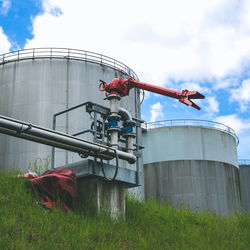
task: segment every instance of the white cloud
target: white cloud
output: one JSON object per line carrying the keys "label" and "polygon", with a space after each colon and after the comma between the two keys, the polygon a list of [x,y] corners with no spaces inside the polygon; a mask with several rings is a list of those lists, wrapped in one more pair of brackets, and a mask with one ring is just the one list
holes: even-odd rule
{"label": "white cloud", "polygon": [[84,49],[105,54],[120,60],[136,71],[143,81],[158,85],[163,85],[169,79],[192,81],[207,78],[222,78],[229,73],[237,72],[241,66],[243,58],[250,56],[250,5],[248,0],[239,1],[235,0],[212,0],[208,1],[192,0],[157,0],[153,1],[129,0],[121,3],[114,0],[98,1],[58,0],[45,0],[44,5],[45,13],[33,19],[33,27],[34,39],[27,41],[26,47],[33,47],[52,46]]}
{"label": "white cloud", "polygon": [[203,94],[206,93],[210,93],[211,91],[210,89],[204,86],[201,86],[200,84],[193,82],[186,82],[182,84],[179,87],[179,91],[186,89],[187,89],[191,91],[197,91]]}
{"label": "white cloud", "polygon": [[235,114],[230,114],[232,115],[220,116],[215,119],[215,121],[216,121],[226,125],[232,128],[236,133],[236,134],[244,132],[244,130],[249,129],[250,127],[250,120],[245,120],[241,119]]}
{"label": "white cloud", "polygon": [[56,1],[50,0],[44,0],[42,1],[43,5],[42,4],[44,12],[53,16],[58,17],[63,14],[60,8],[57,6]]}
{"label": "white cloud", "polygon": [[10,50],[11,44],[8,39],[8,38],[4,33],[2,28],[0,25],[0,54],[2,54],[8,52]]}
{"label": "white cloud", "polygon": [[0,15],[7,15],[8,12],[11,6],[11,0],[0,0]]}
{"label": "white cloud", "polygon": [[213,96],[209,96],[211,97],[206,97],[205,102],[207,103],[204,106],[204,107],[208,114],[213,115],[214,113],[218,113],[219,111],[219,104],[215,97]]}
{"label": "white cloud", "polygon": [[241,112],[243,112],[247,110],[250,103],[250,78],[243,81],[239,88],[231,90],[231,100],[239,103]]}
{"label": "white cloud", "polygon": [[150,114],[151,112],[150,122],[156,122],[154,121],[160,120],[164,118],[164,115],[162,111],[163,107],[164,106],[159,103],[161,102],[158,102],[156,103],[151,106]]}
{"label": "white cloud", "polygon": [[226,90],[228,88],[237,86],[239,81],[236,77],[229,77],[225,79],[216,79],[213,87],[214,90],[218,90],[222,89]]}

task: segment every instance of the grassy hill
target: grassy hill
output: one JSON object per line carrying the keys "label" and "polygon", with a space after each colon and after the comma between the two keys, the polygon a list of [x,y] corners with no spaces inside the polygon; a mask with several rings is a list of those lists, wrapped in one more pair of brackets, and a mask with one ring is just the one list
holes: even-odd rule
{"label": "grassy hill", "polygon": [[229,218],[218,217],[213,213],[207,213],[199,214],[187,209],[177,209],[167,204],[159,207],[155,201],[140,202],[128,197],[126,204],[126,221],[114,221],[104,214],[97,216],[92,215],[91,212],[80,207],[76,210],[66,214],[62,209],[46,210],[40,207],[29,185],[28,181],[22,178],[14,178],[9,175],[0,173],[0,249],[118,249],[250,249],[250,214],[238,214]]}

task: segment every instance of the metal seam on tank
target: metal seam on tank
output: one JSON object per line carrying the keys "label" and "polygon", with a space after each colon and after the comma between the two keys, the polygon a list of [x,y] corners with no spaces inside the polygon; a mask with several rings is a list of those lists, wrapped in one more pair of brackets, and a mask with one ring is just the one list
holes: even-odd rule
{"label": "metal seam on tank", "polygon": [[205,154],[204,141],[204,137],[202,128],[200,128],[201,133],[201,137],[202,143],[201,141],[202,149],[202,155],[204,161],[205,159]]}
{"label": "metal seam on tank", "polygon": [[[12,94],[12,102],[15,97],[16,90],[17,86],[15,85],[17,85],[16,81],[17,67],[17,63],[15,62],[13,69],[13,76],[12,91],[13,91]],[[13,149],[14,145],[15,144],[11,143],[11,140],[13,140],[13,138],[10,138],[10,140],[7,140],[9,144],[10,151],[11,151],[15,150]],[[13,114],[13,106],[11,106],[11,111]]]}
{"label": "metal seam on tank", "polygon": [[243,207],[243,201],[242,196],[241,185],[240,170],[240,165],[239,168],[237,172],[237,181],[238,185],[237,185],[239,193],[239,198],[241,206],[240,208],[242,209]]}
{"label": "metal seam on tank", "polygon": [[[237,191],[236,193],[236,174],[234,170],[232,168],[233,176],[233,186],[234,192],[234,196],[238,201],[238,197],[236,195]],[[237,202],[235,205],[235,209],[239,208],[238,207]]]}
{"label": "metal seam on tank", "polygon": [[241,210],[243,207],[243,202],[241,190],[240,179],[240,171],[238,168],[237,175],[237,179],[238,185],[237,185],[240,196],[239,194],[240,208]]}
{"label": "metal seam on tank", "polygon": [[[230,206],[231,204],[231,198],[232,194],[234,197],[234,183],[232,182],[233,176],[233,174],[232,169],[229,169],[228,172],[228,174],[230,178],[229,179],[227,175],[226,178],[226,180],[230,188],[231,187],[231,189],[229,188],[227,188],[227,190],[231,190],[231,192],[233,193],[229,194],[229,192],[226,192],[227,202],[227,206]],[[232,204],[235,205],[237,204]],[[227,167],[226,165],[225,167]],[[234,207],[235,209],[235,206]]]}
{"label": "metal seam on tank", "polygon": [[[42,91],[44,86],[44,72],[43,74],[44,70],[44,67],[45,69],[44,64],[45,63],[40,64],[42,65],[42,77],[41,75],[42,80],[41,78],[42,82],[41,80],[42,86],[41,85],[42,90],[40,92],[40,111],[44,110],[43,109],[43,104],[41,100],[42,100],[43,95]],[[42,121],[42,112],[40,112],[40,121]]]}
{"label": "metal seam on tank", "polygon": [[240,209],[239,206],[240,202],[239,201],[239,197],[237,197],[237,184],[236,186],[237,183],[237,179],[236,181],[237,176],[237,172],[234,170],[233,169],[234,173],[234,196],[237,200],[239,202],[236,203],[235,210],[239,210]]}
{"label": "metal seam on tank", "polygon": [[[69,107],[69,59],[67,59],[67,71],[66,75],[67,73],[66,80],[66,109],[70,108]],[[69,114],[67,111],[66,116],[66,132],[68,135],[69,131]],[[65,161],[67,165],[68,163],[68,151],[66,151],[65,156]]]}

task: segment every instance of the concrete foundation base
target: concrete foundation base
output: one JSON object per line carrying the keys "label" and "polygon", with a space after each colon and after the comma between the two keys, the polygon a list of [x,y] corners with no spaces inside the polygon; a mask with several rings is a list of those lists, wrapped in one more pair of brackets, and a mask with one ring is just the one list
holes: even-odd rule
{"label": "concrete foundation base", "polygon": [[90,208],[95,213],[99,213],[103,211],[110,215],[114,219],[125,219],[125,186],[120,183],[107,181],[103,179],[97,178],[91,178],[93,179],[78,180],[78,202],[84,206]]}
{"label": "concrete foundation base", "polygon": [[[142,172],[137,173],[136,171],[129,169],[119,167],[115,180],[109,181],[104,177],[101,166],[101,163],[89,159],[65,165],[59,168],[65,168],[70,169],[74,171],[77,177],[78,193],[78,201],[79,205],[83,210],[90,209],[92,213],[97,213],[103,211],[110,215],[113,219],[125,219],[125,191],[127,188],[131,188],[140,186],[142,177]],[[114,175],[116,166],[105,163],[103,165],[106,175],[110,178]]]}

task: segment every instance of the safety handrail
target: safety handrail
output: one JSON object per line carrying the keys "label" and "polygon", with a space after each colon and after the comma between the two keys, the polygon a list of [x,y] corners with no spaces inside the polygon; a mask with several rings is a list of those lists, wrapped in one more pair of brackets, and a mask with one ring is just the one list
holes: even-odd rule
{"label": "safety handrail", "polygon": [[89,51],[76,49],[64,48],[33,48],[29,49],[18,50],[0,55],[0,65],[10,62],[24,60],[32,59],[51,58],[69,59],[80,60],[88,62],[95,63],[110,67],[128,75],[134,78],[134,79],[138,79],[138,77],[134,71],[130,68],[121,62],[110,57],[97,53]]}
{"label": "safety handrail", "polygon": [[238,160],[239,164],[240,165],[249,165],[250,167],[250,159],[240,159]]}
{"label": "safety handrail", "polygon": [[206,120],[190,119],[174,119],[172,120],[167,120],[151,122],[143,124],[143,128],[147,130],[154,129],[154,128],[167,127],[185,126],[189,126],[202,127],[209,128],[225,132],[231,135],[235,138],[237,147],[239,143],[239,139],[236,134],[234,130],[228,126],[224,124],[218,122]]}

